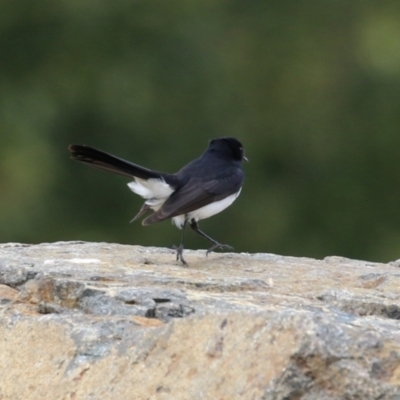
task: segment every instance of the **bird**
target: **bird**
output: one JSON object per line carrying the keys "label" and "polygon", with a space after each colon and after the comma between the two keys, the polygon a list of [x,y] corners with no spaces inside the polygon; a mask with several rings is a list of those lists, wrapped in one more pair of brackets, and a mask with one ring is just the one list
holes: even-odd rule
{"label": "bird", "polygon": [[216,249],[223,249],[234,250],[231,246],[220,243],[209,236],[199,228],[199,221],[210,217],[222,211],[232,204],[241,192],[244,179],[243,161],[248,161],[244,154],[244,150],[240,141],[232,137],[213,138],[209,143],[207,149],[198,157],[173,174],[155,171],[136,164],[89,146],[76,144],[71,144],[68,148],[71,158],[99,169],[128,177],[133,179],[128,185],[129,189],[143,198],[145,202],[131,222],[135,221],[149,212],[153,212],[142,221],[143,227],[169,219],[182,231],[181,238],[179,246],[172,246],[176,251],[176,260],[187,266],[189,266],[183,256],[185,231],[187,224],[194,231],[213,244],[206,252],[206,256]]}

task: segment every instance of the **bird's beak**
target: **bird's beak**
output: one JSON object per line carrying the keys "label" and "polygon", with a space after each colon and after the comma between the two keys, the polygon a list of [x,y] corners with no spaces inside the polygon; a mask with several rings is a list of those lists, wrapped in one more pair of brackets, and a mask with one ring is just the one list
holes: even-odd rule
{"label": "bird's beak", "polygon": [[249,161],[247,157],[244,156],[241,158],[247,162],[249,162]]}

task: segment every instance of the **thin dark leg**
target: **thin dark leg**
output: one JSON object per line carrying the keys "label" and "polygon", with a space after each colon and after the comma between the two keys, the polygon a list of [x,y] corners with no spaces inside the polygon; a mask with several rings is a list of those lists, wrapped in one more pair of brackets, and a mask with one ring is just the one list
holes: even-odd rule
{"label": "thin dark leg", "polygon": [[185,261],[183,257],[184,241],[185,229],[187,224],[187,220],[185,220],[185,221],[182,228],[182,232],[181,239],[179,247],[174,246],[173,248],[177,251],[176,259],[178,261],[180,260],[184,265],[188,266],[187,262]]}
{"label": "thin dark leg", "polygon": [[230,246],[225,244],[221,244],[209,236],[199,229],[199,227],[196,221],[192,220],[191,222],[190,220],[190,227],[197,233],[209,241],[214,245],[208,249],[206,253],[206,257],[211,252],[217,248],[232,250],[234,248]]}

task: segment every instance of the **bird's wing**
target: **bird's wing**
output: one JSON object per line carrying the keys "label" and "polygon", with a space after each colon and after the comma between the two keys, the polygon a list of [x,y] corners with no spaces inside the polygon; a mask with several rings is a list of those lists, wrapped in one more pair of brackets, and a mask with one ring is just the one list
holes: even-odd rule
{"label": "bird's wing", "polygon": [[227,197],[239,191],[243,181],[243,172],[239,168],[228,176],[222,176],[206,182],[196,179],[190,179],[187,184],[174,192],[157,212],[148,217],[143,221],[143,225],[147,225],[161,221],[179,215],[185,214],[198,209],[216,201],[222,200]]}

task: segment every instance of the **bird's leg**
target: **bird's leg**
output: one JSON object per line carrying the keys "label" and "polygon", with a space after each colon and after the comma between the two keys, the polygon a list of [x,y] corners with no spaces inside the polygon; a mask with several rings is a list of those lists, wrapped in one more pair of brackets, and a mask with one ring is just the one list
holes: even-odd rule
{"label": "bird's leg", "polygon": [[211,252],[217,248],[224,249],[233,250],[233,247],[230,246],[225,244],[221,244],[209,236],[199,229],[199,227],[196,220],[191,220],[190,223],[190,227],[197,233],[209,241],[213,244],[206,252],[206,257]]}
{"label": "bird's leg", "polygon": [[177,253],[176,258],[177,262],[178,261],[180,260],[185,266],[188,266],[187,262],[184,260],[183,255],[183,251],[184,247],[183,242],[184,244],[184,239],[185,229],[187,224],[187,220],[185,219],[182,229],[182,232],[180,244],[177,248],[177,246],[173,246],[173,249],[175,249]]}

